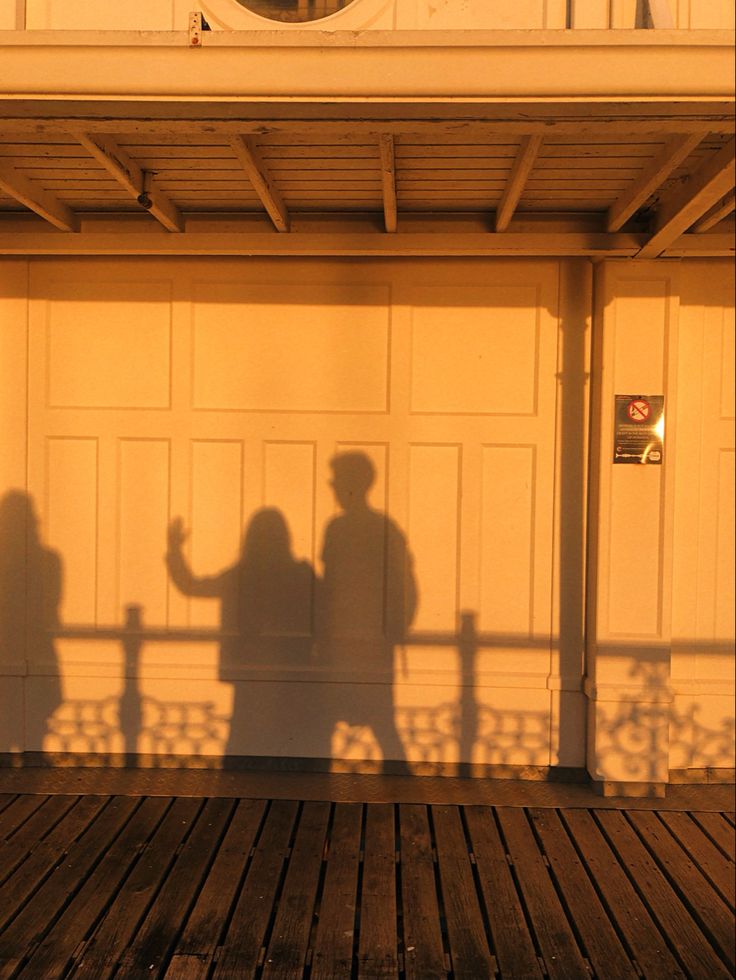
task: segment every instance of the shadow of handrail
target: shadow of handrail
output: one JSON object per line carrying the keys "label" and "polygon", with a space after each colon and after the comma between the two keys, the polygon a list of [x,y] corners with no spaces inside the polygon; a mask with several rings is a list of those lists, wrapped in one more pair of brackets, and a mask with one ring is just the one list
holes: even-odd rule
{"label": "shadow of handrail", "polygon": [[[431,773],[441,759],[457,759],[456,774],[470,774],[472,759],[488,765],[534,765],[526,760],[541,757],[550,737],[548,711],[495,707],[477,701],[477,663],[480,648],[553,650],[557,638],[478,632],[474,612],[461,612],[457,632],[415,632],[403,640],[404,647],[454,648],[458,658],[459,698],[429,706],[397,706],[396,713],[416,771]],[[117,699],[108,697],[98,702],[69,702],[73,717],[56,722],[54,734],[65,746],[86,742],[97,750],[112,743],[115,733],[115,706],[123,739],[125,764],[136,765],[143,734],[155,747],[156,764],[180,764],[178,744],[185,743],[195,756],[206,746],[215,744],[230,720],[217,712],[214,702],[181,703],[163,701],[142,693],[139,685],[141,653],[144,643],[219,643],[238,634],[210,628],[166,628],[145,626],[142,606],[127,606],[123,625],[112,627],[67,626],[53,630],[56,639],[111,640],[121,643],[124,666],[123,690]],[[670,730],[671,745],[690,746],[699,758],[724,758],[733,742],[733,725],[725,720],[716,728],[699,720],[697,706],[679,712],[673,704]],[[640,725],[643,740],[651,723],[647,704],[641,704],[632,715],[616,714],[607,724],[610,755],[623,757],[634,776],[641,776],[647,760],[631,750],[631,723]],[[663,660],[663,646],[631,643],[630,682],[644,694],[662,690],[662,674],[653,669]],[[359,754],[369,762],[376,748],[358,731],[346,728],[339,733],[335,758]],[[733,656],[733,645],[725,641],[713,644],[682,640],[688,650],[703,648],[711,654]],[[614,646],[600,645],[597,657],[620,656],[625,643]],[[337,678],[327,670],[313,678],[323,683]]]}

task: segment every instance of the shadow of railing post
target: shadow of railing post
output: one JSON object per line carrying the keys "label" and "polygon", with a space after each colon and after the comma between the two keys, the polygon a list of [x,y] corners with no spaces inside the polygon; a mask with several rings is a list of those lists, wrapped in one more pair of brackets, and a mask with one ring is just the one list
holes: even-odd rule
{"label": "shadow of railing post", "polygon": [[475,693],[475,666],[478,644],[475,612],[463,611],[460,615],[460,625],[458,639],[458,651],[460,659],[461,683],[460,708],[459,757],[458,775],[470,777],[472,769],[472,754],[477,732],[477,705]]}
{"label": "shadow of railing post", "polygon": [[136,766],[138,742],[142,727],[141,697],[138,683],[139,675],[140,653],[142,645],[142,606],[132,604],[125,607],[125,621],[122,638],[122,643],[124,655],[123,688],[119,704],[120,726],[124,741],[125,766]]}

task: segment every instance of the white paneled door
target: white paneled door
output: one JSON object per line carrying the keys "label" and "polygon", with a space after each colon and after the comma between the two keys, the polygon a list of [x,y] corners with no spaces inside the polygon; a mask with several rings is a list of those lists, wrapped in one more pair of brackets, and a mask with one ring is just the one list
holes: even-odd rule
{"label": "white paneled door", "polygon": [[[547,766],[558,758],[552,700],[558,664],[559,496],[559,264],[551,261],[455,262],[80,260],[32,264],[29,367],[29,492],[40,519],[40,545],[61,562],[60,636],[51,647],[31,651],[31,682],[41,688],[58,669],[62,690],[35,727],[46,750],[176,756],[279,756],[327,758],[356,765],[387,758],[435,772],[465,763]],[[121,630],[127,615],[143,632]]]}

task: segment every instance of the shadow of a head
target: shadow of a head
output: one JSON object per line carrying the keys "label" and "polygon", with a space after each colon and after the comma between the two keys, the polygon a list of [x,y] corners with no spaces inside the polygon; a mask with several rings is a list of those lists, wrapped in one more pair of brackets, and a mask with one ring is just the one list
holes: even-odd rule
{"label": "shadow of a head", "polygon": [[341,508],[348,510],[362,506],[367,506],[367,495],[375,480],[376,473],[373,463],[366,454],[357,451],[338,454],[329,461],[332,472],[331,484],[337,501]]}

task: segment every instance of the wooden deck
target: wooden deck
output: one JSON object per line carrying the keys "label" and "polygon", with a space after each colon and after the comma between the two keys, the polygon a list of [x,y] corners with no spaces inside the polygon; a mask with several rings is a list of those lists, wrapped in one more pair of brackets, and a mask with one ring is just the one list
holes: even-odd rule
{"label": "wooden deck", "polygon": [[734,971],[734,817],[732,813],[636,809],[299,801],[271,799],[6,793],[0,801],[0,977],[61,978],[147,977],[188,978],[453,978],[518,977],[583,978],[728,978]]}

